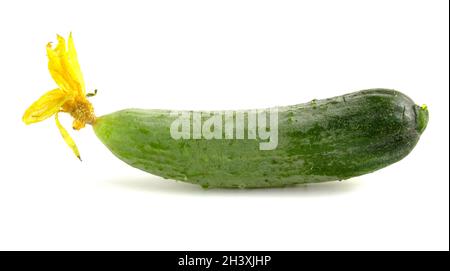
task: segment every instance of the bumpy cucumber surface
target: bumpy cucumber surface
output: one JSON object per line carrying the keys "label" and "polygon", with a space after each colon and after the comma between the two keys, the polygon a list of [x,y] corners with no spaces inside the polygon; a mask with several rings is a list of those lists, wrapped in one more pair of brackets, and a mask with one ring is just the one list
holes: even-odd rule
{"label": "bumpy cucumber surface", "polygon": [[418,106],[407,96],[395,90],[381,89],[369,89],[332,98],[292,106],[278,107],[278,144],[275,150],[259,150],[260,141],[236,139],[180,139],[176,140],[171,137],[170,126],[177,117],[164,110],[127,109],[99,117],[93,127],[97,136],[117,157],[132,166],[162,177],[201,185],[205,187],[275,187],[295,184],[341,180],[375,171],[400,160],[412,151],[428,122],[428,112],[426,108]]}

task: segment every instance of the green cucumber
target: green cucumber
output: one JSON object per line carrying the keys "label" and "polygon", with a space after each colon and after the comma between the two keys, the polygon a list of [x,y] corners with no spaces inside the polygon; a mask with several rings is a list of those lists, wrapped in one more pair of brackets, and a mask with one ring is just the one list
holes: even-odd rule
{"label": "green cucumber", "polygon": [[[196,112],[189,112],[191,138],[174,139],[170,132],[171,125],[180,117],[167,110],[155,110],[127,109],[99,117],[93,127],[98,138],[119,158],[131,166],[162,177],[197,184],[206,187],[242,188],[275,187],[297,184],[342,180],[372,172],[387,166],[400,160],[410,153],[418,141],[428,122],[428,109],[424,106],[417,106],[410,98],[398,91],[386,89],[370,89],[322,100],[316,100],[303,104],[275,108],[278,113],[278,140],[276,148],[269,150],[260,150],[262,140],[248,139],[248,133],[251,129],[246,125],[232,128],[234,138],[226,137],[226,129],[221,130],[224,139],[193,138],[193,117]],[[202,122],[206,121],[210,115],[206,112],[201,112]],[[240,113],[227,111],[234,121]],[[245,134],[245,139],[235,139],[238,133]],[[250,122],[248,115],[244,115],[246,123]]]}

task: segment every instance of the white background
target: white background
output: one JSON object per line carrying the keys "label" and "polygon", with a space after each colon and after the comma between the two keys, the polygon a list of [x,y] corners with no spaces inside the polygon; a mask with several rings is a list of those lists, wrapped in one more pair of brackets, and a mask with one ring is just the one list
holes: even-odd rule
{"label": "white background", "polygon": [[[0,89],[1,93],[0,186],[0,250],[44,249],[233,250],[390,250],[449,250],[449,70],[448,1],[94,1],[1,1],[0,6]],[[382,87],[401,90],[420,104],[427,104],[430,111],[430,124],[413,152],[400,162],[372,174],[340,182],[266,190],[204,190],[197,186],[161,179],[128,166],[113,156],[95,136],[90,127],[77,132],[70,131],[78,145],[84,160],[80,163],[64,143],[52,119],[28,127],[21,122],[22,113],[39,96],[56,86],[48,73],[45,46],[58,33],[66,36],[72,30],[88,90],[98,88],[99,94],[92,100],[98,115],[130,107],[180,109],[233,109],[295,104],[367,88]],[[72,123],[67,116],[61,119],[68,128]]]}

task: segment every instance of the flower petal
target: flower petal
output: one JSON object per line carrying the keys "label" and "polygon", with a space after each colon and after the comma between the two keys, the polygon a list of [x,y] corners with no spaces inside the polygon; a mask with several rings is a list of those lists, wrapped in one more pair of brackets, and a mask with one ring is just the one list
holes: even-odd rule
{"label": "flower petal", "polygon": [[54,80],[61,89],[66,92],[70,92],[72,88],[71,81],[67,73],[63,68],[60,59],[64,53],[63,48],[62,50],[60,41],[54,50],[52,47],[52,43],[48,43],[46,49],[47,49],[48,63],[48,68],[51,75]]}
{"label": "flower petal", "polygon": [[22,120],[27,124],[35,123],[43,120],[48,118],[58,112],[63,104],[65,103],[68,98],[67,94],[60,89],[55,89],[46,93],[42,96],[29,107],[24,114]]}
{"label": "flower petal", "polygon": [[74,141],[71,137],[67,131],[61,124],[58,118],[58,113],[56,113],[55,116],[55,121],[58,128],[63,138],[66,143],[72,150],[75,155],[81,160],[80,154],[78,149]]}
{"label": "flower petal", "polygon": [[70,54],[67,50],[66,45],[64,38],[58,35],[57,35],[58,43],[53,49],[51,43],[47,43],[47,55],[49,60],[48,64],[48,68],[50,73],[52,77],[61,89],[66,92],[76,95],[84,95],[84,84],[83,79],[80,75],[79,67],[75,54],[75,60],[71,61],[70,59]]}
{"label": "flower petal", "polygon": [[68,56],[71,67],[75,77],[78,81],[81,87],[82,94],[84,97],[85,93],[85,88],[84,81],[80,66],[78,60],[77,53],[74,44],[73,40],[72,33],[70,33],[68,41]]}

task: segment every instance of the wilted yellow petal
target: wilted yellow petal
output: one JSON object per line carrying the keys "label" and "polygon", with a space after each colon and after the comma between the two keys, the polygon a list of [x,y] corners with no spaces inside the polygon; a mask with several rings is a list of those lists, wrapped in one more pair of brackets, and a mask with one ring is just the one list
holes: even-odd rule
{"label": "wilted yellow petal", "polygon": [[27,109],[23,116],[22,120],[27,124],[38,122],[48,118],[58,112],[68,97],[66,93],[65,93],[60,89],[55,89],[46,93],[42,96]]}
{"label": "wilted yellow petal", "polygon": [[71,92],[72,90],[71,81],[70,83],[70,78],[68,78],[68,73],[62,69],[59,55],[55,52],[57,51],[53,49],[51,43],[48,43],[47,45],[48,67],[50,73],[52,77],[57,84],[63,91],[67,92]]}
{"label": "wilted yellow petal", "polygon": [[58,35],[57,34],[57,38],[58,42],[57,45],[54,50],[60,57],[64,57],[66,54],[66,44],[65,40],[62,36]]}
{"label": "wilted yellow petal", "polygon": [[73,71],[74,75],[79,83],[81,87],[82,95],[85,95],[85,88],[84,81],[80,66],[78,60],[77,53],[74,44],[73,40],[72,33],[70,33],[68,41],[68,53],[69,61]]}
{"label": "wilted yellow petal", "polygon": [[71,137],[67,131],[61,124],[58,118],[58,114],[56,112],[55,117],[56,124],[63,138],[66,143],[72,150],[75,155],[81,160],[80,154],[78,149],[74,141]]}
{"label": "wilted yellow petal", "polygon": [[[47,46],[48,64],[48,68],[50,73],[52,77],[61,89],[66,92],[75,95],[84,95],[84,83],[79,66],[77,61],[76,52],[74,57],[72,52],[68,52],[64,38],[58,35],[57,38],[58,42],[55,48],[52,48],[51,42]],[[69,46],[73,48],[74,51],[73,40],[71,45]],[[75,58],[72,60],[69,58]]]}

